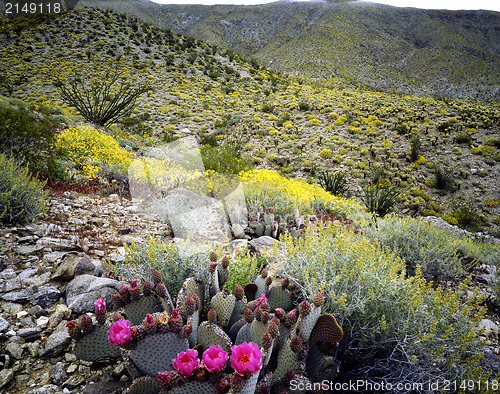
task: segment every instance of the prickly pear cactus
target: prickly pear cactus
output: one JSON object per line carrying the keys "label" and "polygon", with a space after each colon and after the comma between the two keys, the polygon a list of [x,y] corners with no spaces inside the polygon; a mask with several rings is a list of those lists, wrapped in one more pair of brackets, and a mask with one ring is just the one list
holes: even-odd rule
{"label": "prickly pear cactus", "polygon": [[92,332],[83,336],[82,338],[76,341],[74,351],[76,356],[82,360],[89,361],[97,361],[109,358],[115,358],[120,356],[120,349],[110,344],[108,340],[108,333],[109,327],[99,325],[94,327]]}
{"label": "prickly pear cactus", "polygon": [[227,334],[217,325],[206,321],[201,323],[198,329],[198,340],[199,344],[203,345],[203,349],[208,349],[212,345],[217,345],[222,347],[224,351],[230,353],[232,344],[231,340]]}
{"label": "prickly pear cactus", "polygon": [[236,301],[236,297],[228,292],[226,291],[221,291],[216,294],[212,299],[210,304],[212,308],[216,310],[219,324],[223,327],[227,325],[232,314]]}
{"label": "prickly pear cactus", "polygon": [[245,323],[245,325],[240,329],[238,333],[235,341],[235,345],[240,345],[244,342],[251,342],[251,324],[247,323]]}
{"label": "prickly pear cactus", "polygon": [[[292,339],[288,338],[285,343],[284,347],[279,351],[278,358],[278,362],[276,370],[274,371],[273,382],[275,382],[284,377],[287,372],[291,370],[296,373],[301,372],[305,369],[305,360],[300,357],[303,355],[302,349],[292,349]],[[296,352],[293,350],[299,350]]]}
{"label": "prickly pear cactus", "polygon": [[283,310],[288,311],[292,309],[293,305],[293,299],[292,299],[289,291],[280,285],[270,287],[267,296],[270,306],[271,310],[278,308],[282,308]]}
{"label": "prickly pear cactus", "polygon": [[162,312],[164,310],[157,297],[151,296],[142,296],[142,297],[125,305],[123,308],[128,320],[130,321],[132,325],[137,325],[141,324],[145,317],[148,313],[150,314],[158,312]]}
{"label": "prickly pear cactus", "polygon": [[130,359],[142,374],[155,377],[160,372],[173,370],[172,359],[175,359],[180,352],[185,352],[189,347],[187,339],[181,337],[177,334],[173,332],[167,332],[165,333],[157,333],[145,336],[142,340],[135,342],[133,349],[129,350]]}
{"label": "prickly pear cactus", "polygon": [[157,394],[161,392],[161,388],[156,378],[150,377],[141,377],[134,380],[131,386],[127,389],[123,391],[123,394]]}
{"label": "prickly pear cactus", "polygon": [[318,319],[310,336],[310,342],[329,342],[336,343],[340,342],[343,336],[343,330],[338,324],[334,316],[326,313],[321,315]]}
{"label": "prickly pear cactus", "polygon": [[173,388],[169,393],[176,394],[217,394],[217,392],[214,383],[209,382],[207,381],[203,382],[195,381],[189,381],[182,384],[181,386]]}

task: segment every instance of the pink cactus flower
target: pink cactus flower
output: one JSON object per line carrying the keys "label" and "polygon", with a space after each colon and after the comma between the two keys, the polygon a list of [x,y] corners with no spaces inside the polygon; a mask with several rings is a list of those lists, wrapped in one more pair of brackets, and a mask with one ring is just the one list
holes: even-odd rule
{"label": "pink cactus flower", "polygon": [[255,343],[251,342],[245,342],[238,346],[231,346],[232,353],[230,358],[231,362],[231,367],[241,376],[258,373],[262,367],[262,354],[259,348]]}
{"label": "pink cactus flower", "polygon": [[136,280],[133,280],[130,284],[130,286],[129,291],[132,292],[138,290],[139,288],[138,284]]}
{"label": "pink cactus flower", "polygon": [[130,321],[126,320],[118,320],[110,327],[108,341],[113,345],[118,347],[125,346],[130,342],[132,335],[131,329],[131,325]]}
{"label": "pink cactus flower", "polygon": [[220,346],[211,345],[210,348],[203,353],[202,360],[207,370],[212,373],[217,373],[224,369],[226,365],[228,358],[228,353],[223,350]]}
{"label": "pink cactus flower", "polygon": [[95,301],[94,306],[95,304],[95,314],[98,315],[102,315],[106,313],[106,304],[103,298],[99,298],[99,299]]}
{"label": "pink cactus flower", "polygon": [[255,305],[256,307],[263,303],[264,301],[268,302],[268,300],[266,296],[264,295],[266,294],[262,294],[256,301],[255,299]]}
{"label": "pink cactus flower", "polygon": [[151,314],[147,314],[145,318],[143,323],[145,327],[154,327],[155,323],[156,325],[156,321],[155,319]]}
{"label": "pink cactus flower", "polygon": [[177,359],[172,359],[173,364],[174,368],[178,373],[184,377],[188,377],[192,375],[195,370],[199,368],[199,364],[198,353],[196,350],[191,349],[187,349],[186,352],[179,352]]}

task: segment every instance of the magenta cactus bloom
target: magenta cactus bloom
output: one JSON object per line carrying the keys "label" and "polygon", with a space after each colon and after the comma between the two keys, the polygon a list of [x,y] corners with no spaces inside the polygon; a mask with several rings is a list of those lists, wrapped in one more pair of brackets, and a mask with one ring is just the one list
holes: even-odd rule
{"label": "magenta cactus bloom", "polygon": [[196,350],[191,349],[187,349],[186,352],[179,352],[177,359],[172,359],[172,361],[174,368],[178,373],[184,377],[188,377],[192,375],[195,370],[199,368],[199,364],[198,353]]}
{"label": "magenta cactus bloom", "polygon": [[268,302],[268,300],[266,296],[264,295],[266,294],[262,294],[256,301],[255,299],[255,306],[259,306],[263,302],[265,301]]}
{"label": "magenta cactus bloom", "polygon": [[129,292],[130,290],[131,292],[139,289],[139,286],[136,280],[133,280],[130,284]]}
{"label": "magenta cactus bloom", "polygon": [[231,346],[232,353],[230,358],[231,362],[231,366],[239,375],[243,376],[251,374],[258,374],[262,366],[262,354],[257,344],[250,342],[245,342],[238,346]]}
{"label": "magenta cactus bloom", "polygon": [[102,298],[97,299],[94,304],[95,306],[95,314],[98,315],[104,315],[106,312],[106,304],[104,299]]}
{"label": "magenta cactus bloom", "polygon": [[209,349],[204,352],[202,356],[202,360],[207,370],[212,373],[217,373],[224,369],[226,365],[228,358],[228,353],[223,350],[221,346],[211,345]]}
{"label": "magenta cactus bloom", "polygon": [[156,322],[155,318],[150,314],[147,314],[145,318],[143,323],[145,327],[154,327],[156,323]]}
{"label": "magenta cactus bloom", "polygon": [[130,321],[126,320],[118,320],[110,327],[108,341],[113,345],[118,347],[122,346],[126,346],[130,341],[132,336],[131,325]]}

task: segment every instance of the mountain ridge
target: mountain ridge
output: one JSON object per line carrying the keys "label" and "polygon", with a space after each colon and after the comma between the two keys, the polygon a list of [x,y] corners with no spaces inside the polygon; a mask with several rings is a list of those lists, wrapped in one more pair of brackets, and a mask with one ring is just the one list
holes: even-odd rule
{"label": "mountain ridge", "polygon": [[374,88],[405,94],[500,101],[500,13],[493,11],[456,11],[403,8],[364,2],[332,3],[328,2],[277,2],[254,6],[224,5],[160,5],[146,0],[126,2],[115,0],[83,1],[78,6],[93,6],[118,10],[179,34],[193,37],[235,52],[247,58],[253,58],[273,71],[319,79],[338,77],[359,82]]}

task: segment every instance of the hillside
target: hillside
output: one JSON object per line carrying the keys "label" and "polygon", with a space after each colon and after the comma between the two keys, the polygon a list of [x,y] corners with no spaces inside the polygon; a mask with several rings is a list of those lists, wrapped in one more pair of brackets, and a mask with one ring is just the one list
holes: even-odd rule
{"label": "hillside", "polygon": [[161,142],[180,135],[205,133],[211,140],[235,145],[259,167],[273,169],[290,176],[299,176],[314,182],[323,169],[345,172],[351,192],[359,197],[365,184],[383,179],[401,190],[400,211],[406,214],[442,215],[449,220],[456,207],[456,201],[466,202],[483,217],[488,226],[498,224],[500,192],[498,181],[500,105],[465,101],[437,100],[366,91],[348,88],[343,80],[330,81],[327,85],[316,82],[298,81],[277,76],[246,62],[234,54],[188,38],[184,38],[112,12],[87,9],[71,11],[56,17],[46,16],[30,20],[3,21],[0,30],[2,78],[2,94],[48,105],[62,106],[62,102],[53,83],[56,76],[64,80],[78,75],[99,80],[111,66],[132,80],[148,82],[153,88],[140,98],[132,115],[117,125],[122,144],[137,148],[136,138]]}
{"label": "hillside", "polygon": [[[202,392],[229,392],[243,383],[228,360],[220,360],[216,370],[195,360],[183,378],[174,359],[194,346],[203,354],[218,342],[234,357],[239,340],[261,344],[270,359],[262,374],[246,380],[260,386],[247,392],[293,391],[290,370],[303,382],[329,380],[339,384],[357,381],[405,385],[405,392],[434,392],[433,382],[460,381],[495,386],[500,376],[500,269],[500,191],[498,181],[500,161],[500,103],[428,98],[379,92],[342,78],[319,81],[275,74],[232,52],[108,10],[85,8],[62,13],[21,19],[0,18],[0,390],[13,394],[118,392],[131,385],[129,393],[157,393],[179,383],[179,392]],[[91,106],[97,96],[93,114],[122,97],[129,88],[141,91],[129,114],[108,121],[86,117],[64,100],[64,87]],[[115,334],[123,324],[123,343]],[[197,143],[189,144],[183,136],[194,136]]]}
{"label": "hillside", "polygon": [[162,27],[169,27],[176,33],[197,38],[231,50],[247,58],[254,58],[273,71],[322,79],[336,77],[352,80],[380,89],[406,94],[500,101],[500,13],[485,11],[452,11],[399,8],[361,2],[334,3],[328,2],[279,2],[256,6],[242,6],[160,5],[146,1],[101,1],[80,1],[79,6],[93,6],[115,9]]}

